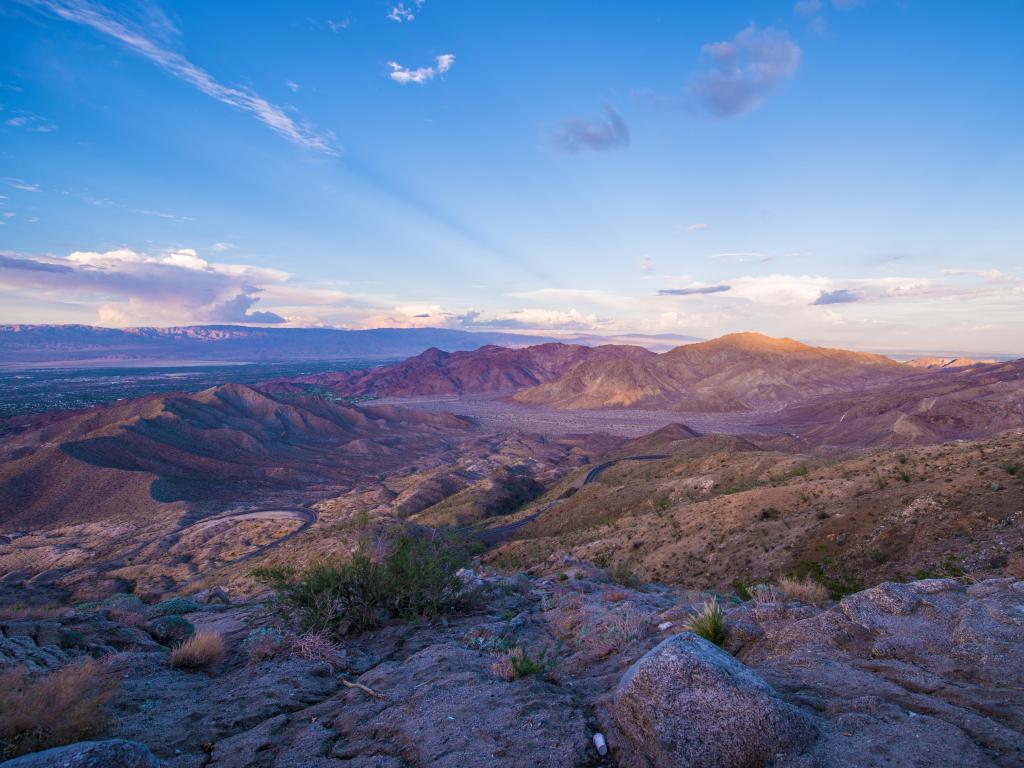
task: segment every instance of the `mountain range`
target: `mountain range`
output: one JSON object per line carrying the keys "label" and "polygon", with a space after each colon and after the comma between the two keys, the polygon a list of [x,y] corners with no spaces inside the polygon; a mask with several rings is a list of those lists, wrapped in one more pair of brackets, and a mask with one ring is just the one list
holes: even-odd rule
{"label": "mountain range", "polygon": [[366,330],[343,330],[323,328],[274,328],[222,325],[167,327],[107,328],[83,325],[0,325],[0,365],[45,365],[59,363],[82,365],[93,363],[174,361],[247,362],[402,358],[417,354],[429,346],[450,350],[469,350],[488,344],[519,346],[553,341],[546,337],[494,332],[473,332],[435,328],[382,328]]}

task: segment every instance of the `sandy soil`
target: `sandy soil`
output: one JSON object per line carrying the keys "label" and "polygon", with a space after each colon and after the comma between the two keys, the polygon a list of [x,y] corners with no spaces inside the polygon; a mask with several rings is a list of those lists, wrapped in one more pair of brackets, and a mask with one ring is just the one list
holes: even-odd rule
{"label": "sandy soil", "polygon": [[446,412],[475,419],[484,427],[500,431],[512,430],[538,434],[558,435],[599,432],[625,437],[639,437],[672,423],[683,423],[700,432],[782,434],[777,430],[759,425],[773,412],[762,411],[741,413],[699,413],[635,409],[625,410],[561,410],[537,406],[522,405],[508,401],[506,395],[474,395],[470,396],[434,396],[387,398],[372,401],[369,405],[387,404],[408,407],[430,412]]}

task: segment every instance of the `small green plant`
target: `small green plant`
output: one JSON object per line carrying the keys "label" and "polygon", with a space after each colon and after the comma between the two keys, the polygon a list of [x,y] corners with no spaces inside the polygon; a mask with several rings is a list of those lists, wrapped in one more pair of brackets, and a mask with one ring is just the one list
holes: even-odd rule
{"label": "small green plant", "polygon": [[752,595],[746,585],[739,579],[734,579],[731,585],[737,596],[744,602],[752,599]]}
{"label": "small green plant", "polygon": [[541,653],[537,658],[533,658],[520,646],[516,645],[504,653],[497,661],[492,664],[492,671],[499,677],[510,682],[533,674],[547,674],[549,667],[545,654]]}
{"label": "small green plant", "polygon": [[640,583],[639,578],[623,564],[615,564],[607,569],[608,576],[615,582],[627,587],[637,587]]}
{"label": "small green plant", "polygon": [[1009,474],[1014,477],[1024,469],[1024,465],[1014,462],[1009,462],[1002,464],[1002,468]]}
{"label": "small green plant", "polygon": [[764,521],[779,519],[782,514],[780,510],[774,507],[767,507],[760,512],[760,519]]}
{"label": "small green plant", "polygon": [[907,483],[911,482],[912,478],[910,472],[904,469],[898,469],[898,475],[903,482]]}
{"label": "small green plant", "polygon": [[700,609],[691,613],[685,620],[684,625],[687,630],[719,646],[724,644],[726,635],[725,618],[723,609],[717,598],[712,598],[711,600],[705,601]]}
{"label": "small green plant", "polygon": [[908,457],[906,453],[901,453],[896,457],[901,465],[905,465],[908,461]]}
{"label": "small green plant", "polygon": [[881,475],[876,472],[875,479],[878,490],[883,490],[887,487],[888,483]]}

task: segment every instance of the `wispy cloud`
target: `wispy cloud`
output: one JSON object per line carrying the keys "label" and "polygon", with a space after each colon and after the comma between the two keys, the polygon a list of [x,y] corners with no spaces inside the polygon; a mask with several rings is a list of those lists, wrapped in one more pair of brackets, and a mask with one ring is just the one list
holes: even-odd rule
{"label": "wispy cloud", "polygon": [[351,23],[349,18],[338,20],[327,20],[328,27],[333,33],[338,33],[349,28]]}
{"label": "wispy cloud", "polygon": [[19,0],[23,3],[51,13],[65,20],[86,26],[110,37],[156,64],[170,74],[190,84],[203,93],[219,101],[248,113],[280,135],[303,147],[329,154],[337,154],[337,149],[332,146],[330,137],[299,124],[282,109],[246,88],[225,85],[217,81],[209,72],[194,64],[181,54],[167,47],[159,34],[150,34],[134,26],[131,21],[105,6],[85,0]]}
{"label": "wispy cloud", "polygon": [[696,286],[684,288],[672,289],[662,289],[658,291],[658,295],[667,296],[685,296],[715,294],[727,292],[731,289],[731,285],[711,285],[709,286]]}
{"label": "wispy cloud", "polygon": [[555,147],[564,152],[575,153],[585,149],[601,151],[629,146],[630,134],[627,124],[615,109],[608,105],[605,118],[593,121],[574,119],[563,120],[554,130],[551,137]]}
{"label": "wispy cloud", "polygon": [[400,23],[413,21],[416,15],[425,3],[425,0],[412,0],[412,2],[408,5],[400,1],[390,8],[386,17],[391,20]]}
{"label": "wispy cloud", "polygon": [[721,118],[734,117],[754,109],[761,105],[767,96],[778,89],[796,73],[802,52],[785,31],[758,28],[751,24],[736,35],[732,40],[705,44],[701,50],[707,66],[692,77],[688,89],[694,105],[699,111]]}
{"label": "wispy cloud", "polygon": [[708,258],[713,259],[726,259],[746,263],[754,262],[759,263],[766,263],[772,261],[774,257],[758,252],[724,252],[713,254]]}
{"label": "wispy cloud", "polygon": [[11,177],[7,177],[2,180],[13,188],[23,191],[32,192],[39,192],[41,189],[40,185],[24,181],[23,180]]}
{"label": "wispy cloud", "polygon": [[709,224],[703,223],[693,223],[687,226],[687,231],[692,232],[704,230],[708,229]]}
{"label": "wispy cloud", "polygon": [[447,53],[435,57],[435,66],[422,67],[415,69],[409,69],[394,61],[389,61],[388,65],[391,70],[389,74],[390,79],[401,84],[423,84],[432,79],[439,74],[443,74],[450,70],[455,60],[455,54]]}
{"label": "wispy cloud", "polygon": [[3,125],[7,127],[20,129],[32,132],[47,133],[56,131],[57,127],[53,122],[31,112],[18,110],[13,117],[8,118],[3,121]]}

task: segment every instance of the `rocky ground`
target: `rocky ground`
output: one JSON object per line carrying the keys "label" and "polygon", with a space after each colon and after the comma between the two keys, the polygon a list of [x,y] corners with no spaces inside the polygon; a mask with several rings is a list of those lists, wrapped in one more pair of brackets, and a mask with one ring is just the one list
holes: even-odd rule
{"label": "rocky ground", "polygon": [[[111,740],[11,762],[7,766],[84,765],[224,768],[228,766],[394,768],[405,766],[747,766],[1020,766],[1024,758],[1024,582],[998,578],[976,583],[947,579],[885,583],[824,607],[789,601],[766,589],[754,600],[728,603],[724,651],[683,630],[682,621],[705,596],[654,585],[628,587],[614,582],[600,569],[565,558],[545,576],[466,575],[467,585],[479,587],[478,609],[433,625],[396,623],[315,653],[284,642],[288,628],[267,598],[229,605],[204,605],[183,615],[193,627],[222,633],[228,655],[207,673],[173,669],[168,665],[169,620],[128,595],[57,616],[0,620],[0,666],[23,662],[41,671],[86,654],[105,656],[122,681],[105,738]],[[271,652],[253,653],[254,638],[283,638]],[[596,732],[604,735],[610,751],[602,757],[593,745]],[[516,679],[512,659],[535,662]]]}

